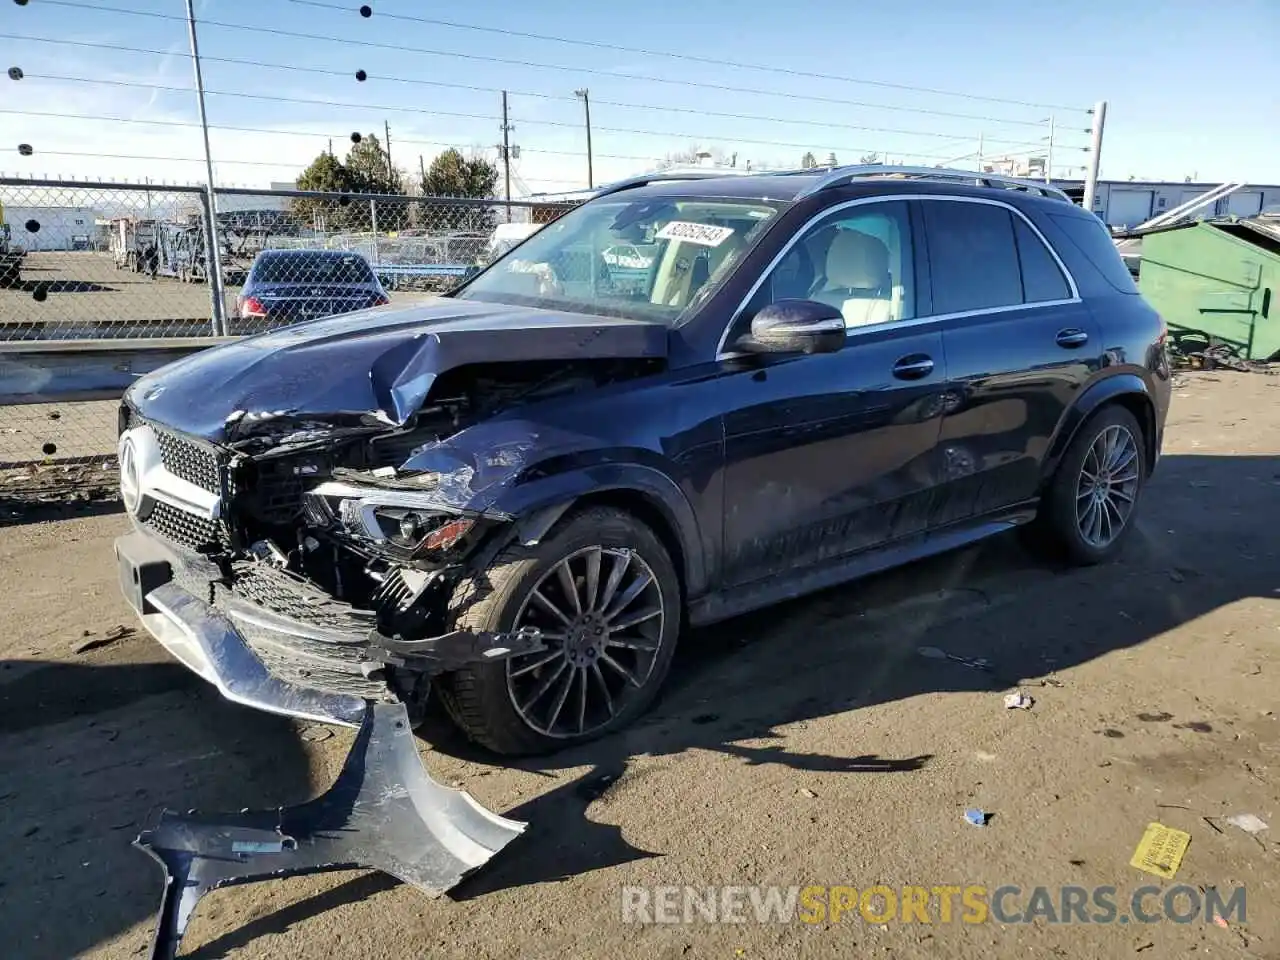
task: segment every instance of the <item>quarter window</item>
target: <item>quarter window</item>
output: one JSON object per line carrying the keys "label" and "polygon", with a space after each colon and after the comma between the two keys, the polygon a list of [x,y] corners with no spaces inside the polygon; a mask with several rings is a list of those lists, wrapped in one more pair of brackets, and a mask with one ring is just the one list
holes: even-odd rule
{"label": "quarter window", "polygon": [[948,314],[1023,304],[1022,283],[1011,215],[1006,208],[990,204],[946,201],[924,201],[922,205],[927,233],[934,314]]}

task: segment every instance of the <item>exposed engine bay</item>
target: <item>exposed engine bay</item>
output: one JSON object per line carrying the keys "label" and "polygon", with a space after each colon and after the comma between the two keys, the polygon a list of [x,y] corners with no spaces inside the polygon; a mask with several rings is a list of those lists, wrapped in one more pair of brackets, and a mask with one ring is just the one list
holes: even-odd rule
{"label": "exposed engine bay", "polygon": [[[214,449],[161,432],[160,447],[166,462],[198,483],[218,479],[223,505],[218,521],[195,528],[185,521],[170,529],[159,526],[171,512],[157,511],[151,520],[163,535],[203,555],[218,572],[209,600],[226,608],[258,656],[274,672],[289,679],[370,698],[393,696],[412,706],[424,700],[429,678],[474,653],[475,637],[454,636],[455,654],[443,649],[438,641],[449,634],[448,601],[459,581],[479,570],[511,534],[512,518],[492,511],[470,509],[474,469],[463,465],[447,474],[414,466],[421,454],[469,427],[517,407],[597,387],[654,369],[653,360],[584,360],[475,365],[449,371],[437,379],[423,408],[400,428],[353,416],[334,418],[236,415],[229,419],[230,454],[219,450],[219,467],[194,462]],[[247,602],[268,615],[309,624],[324,635],[313,638],[291,637],[286,646],[265,632],[244,607]],[[519,470],[521,450],[507,446],[486,453],[487,462]],[[414,642],[426,637],[436,641],[430,654],[415,656]]]}

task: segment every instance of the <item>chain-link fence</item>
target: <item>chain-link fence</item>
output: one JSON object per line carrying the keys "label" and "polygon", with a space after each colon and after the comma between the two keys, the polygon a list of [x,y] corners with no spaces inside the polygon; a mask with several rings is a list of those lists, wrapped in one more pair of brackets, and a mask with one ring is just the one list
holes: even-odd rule
{"label": "chain-link fence", "polygon": [[206,194],[198,188],[31,183],[0,181],[4,226],[0,228],[0,243],[7,267],[0,288],[0,341],[105,339],[203,335],[211,334],[210,290],[181,282],[195,276],[204,251]]}
{"label": "chain-link fence", "polygon": [[68,478],[82,486],[86,464],[109,457],[114,450],[116,397],[129,380],[170,355],[148,348],[177,345],[178,352],[200,349],[222,337],[234,337],[386,302],[406,303],[451,289],[512,244],[568,209],[565,204],[426,197],[320,193],[291,190],[214,190],[212,201],[204,187],[97,182],[0,179],[0,497]]}

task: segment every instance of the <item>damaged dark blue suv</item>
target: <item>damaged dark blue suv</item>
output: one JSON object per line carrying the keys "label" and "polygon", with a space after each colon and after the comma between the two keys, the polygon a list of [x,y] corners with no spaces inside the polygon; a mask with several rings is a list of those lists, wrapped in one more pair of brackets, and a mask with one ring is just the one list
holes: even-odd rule
{"label": "damaged dark blue suv", "polygon": [[645,178],[614,185],[535,234],[447,297],[302,323],[199,353],[139,380],[121,406],[121,489],[136,530],[116,544],[123,588],[151,631],[176,656],[234,699],[275,712],[355,724],[367,701],[399,701],[415,709],[434,690],[470,737],[501,753],[541,752],[621,728],[642,712],[664,681],[681,628],[724,618],[1026,524],[1078,562],[1101,562],[1120,546],[1160,450],[1171,385],[1163,321],[1141,298],[1101,222],[1050,187],[981,174],[916,168],[862,167],[764,176]]}

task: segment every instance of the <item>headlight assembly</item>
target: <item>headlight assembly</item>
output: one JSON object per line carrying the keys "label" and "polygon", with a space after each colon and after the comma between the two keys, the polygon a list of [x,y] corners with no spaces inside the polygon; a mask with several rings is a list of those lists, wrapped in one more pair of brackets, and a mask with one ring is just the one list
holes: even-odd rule
{"label": "headlight assembly", "polygon": [[320,528],[339,525],[346,534],[371,549],[397,559],[413,559],[450,550],[471,531],[477,521],[442,509],[425,495],[409,491],[378,490],[330,482],[321,485],[307,495],[305,504],[307,519]]}

